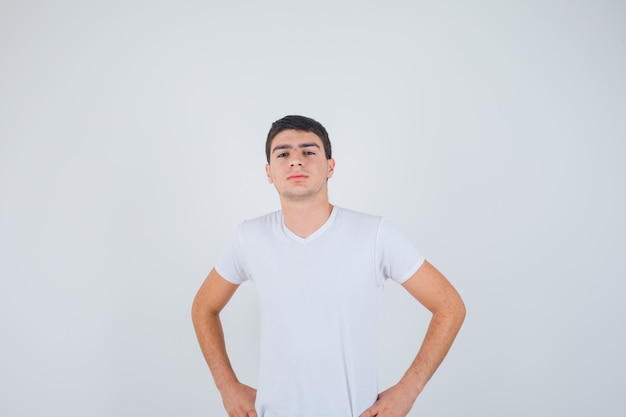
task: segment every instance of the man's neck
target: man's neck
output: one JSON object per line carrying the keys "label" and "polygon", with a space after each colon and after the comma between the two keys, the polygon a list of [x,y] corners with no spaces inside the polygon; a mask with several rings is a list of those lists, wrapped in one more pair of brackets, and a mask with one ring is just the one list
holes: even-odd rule
{"label": "man's neck", "polygon": [[284,221],[286,227],[295,234],[303,238],[307,237],[313,233],[326,223],[332,211],[333,207],[326,198],[318,201],[281,201],[282,212]]}

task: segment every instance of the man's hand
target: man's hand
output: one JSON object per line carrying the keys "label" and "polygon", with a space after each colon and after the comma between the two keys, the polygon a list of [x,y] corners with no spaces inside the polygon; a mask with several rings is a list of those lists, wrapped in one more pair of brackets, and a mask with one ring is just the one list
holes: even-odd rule
{"label": "man's hand", "polygon": [[221,392],[223,403],[229,417],[257,417],[257,414],[255,410],[256,389],[241,383],[237,382]]}
{"label": "man's hand", "polygon": [[399,383],[380,393],[376,402],[372,406],[362,413],[359,417],[406,417],[410,411],[416,398],[416,395],[404,386]]}

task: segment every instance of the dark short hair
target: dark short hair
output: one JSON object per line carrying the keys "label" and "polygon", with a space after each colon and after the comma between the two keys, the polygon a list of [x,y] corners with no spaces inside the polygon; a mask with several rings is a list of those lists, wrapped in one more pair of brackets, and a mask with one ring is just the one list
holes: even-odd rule
{"label": "dark short hair", "polygon": [[266,157],[268,164],[270,160],[271,144],[276,135],[285,130],[294,130],[311,132],[317,135],[322,140],[326,158],[330,160],[332,156],[331,145],[328,133],[322,124],[311,118],[297,115],[288,115],[274,122],[271,127],[268,133],[266,143]]}

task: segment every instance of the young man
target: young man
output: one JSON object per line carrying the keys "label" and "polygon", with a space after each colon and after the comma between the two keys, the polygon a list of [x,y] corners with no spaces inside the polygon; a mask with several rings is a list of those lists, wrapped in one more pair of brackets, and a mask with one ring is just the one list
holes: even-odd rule
{"label": "young man", "polygon": [[[327,132],[317,121],[301,116],[287,116],[272,125],[266,141],[266,176],[279,195],[282,210],[242,223],[227,250],[200,288],[193,303],[192,318],[201,348],[230,417],[405,417],[420,393],[447,353],[464,319],[465,309],[461,298],[446,278],[424,259],[420,252],[385,219],[333,206],[329,202],[327,184],[335,165]],[[383,284],[386,279],[394,279],[433,314],[421,347],[412,364],[397,384],[378,394],[376,340]],[[248,279],[257,286],[261,319],[261,346],[258,390],[240,383],[233,371],[225,347],[219,314],[241,283]]]}

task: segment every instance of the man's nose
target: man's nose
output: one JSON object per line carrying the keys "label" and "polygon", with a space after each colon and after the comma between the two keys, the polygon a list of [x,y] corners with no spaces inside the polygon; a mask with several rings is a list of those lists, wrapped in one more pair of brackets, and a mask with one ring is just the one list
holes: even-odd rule
{"label": "man's nose", "polygon": [[293,156],[291,159],[290,164],[292,167],[295,166],[301,166],[302,164],[301,160],[299,156]]}

